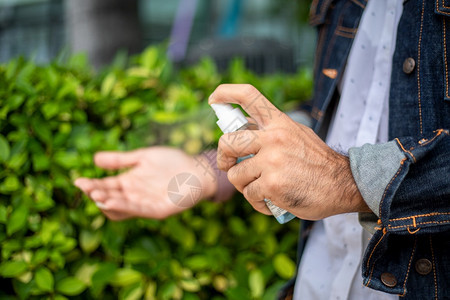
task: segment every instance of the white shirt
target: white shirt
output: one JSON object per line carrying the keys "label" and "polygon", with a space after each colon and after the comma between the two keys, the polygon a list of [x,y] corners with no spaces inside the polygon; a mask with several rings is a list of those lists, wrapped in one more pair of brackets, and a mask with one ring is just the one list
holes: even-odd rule
{"label": "white shirt", "polygon": [[[326,141],[329,146],[340,151],[348,151],[349,147],[360,146],[366,143],[372,144],[386,142],[388,138],[388,104],[392,58],[395,48],[395,42],[398,24],[403,9],[402,0],[373,0],[368,3],[363,15],[349,55],[347,66],[340,86],[342,91],[339,104],[334,114]],[[359,225],[357,213],[334,216],[315,223],[305,248],[299,268],[294,291],[294,299],[320,300],[329,299],[339,300],[350,299],[378,300],[387,299],[398,299],[398,296],[382,293],[363,286],[361,271],[361,260],[371,236]]]}

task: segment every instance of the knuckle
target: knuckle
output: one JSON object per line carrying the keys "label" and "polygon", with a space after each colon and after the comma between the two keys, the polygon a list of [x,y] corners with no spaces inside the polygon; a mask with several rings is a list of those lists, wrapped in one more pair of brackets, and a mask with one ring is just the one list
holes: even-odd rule
{"label": "knuckle", "polygon": [[278,128],[277,130],[273,130],[271,135],[273,140],[278,144],[280,144],[284,143],[289,140],[289,133],[286,129],[282,128]]}
{"label": "knuckle", "polygon": [[[275,167],[279,167],[281,164],[283,159],[282,154],[278,151],[272,151],[268,159],[269,164]],[[272,172],[271,174],[270,172],[268,176],[271,176]]]}
{"label": "knuckle", "polygon": [[223,152],[219,150],[217,154],[217,166],[220,170],[224,171],[228,171],[228,170],[235,162],[235,160],[231,157],[226,156],[228,155],[223,154]]}
{"label": "knuckle", "polygon": [[215,90],[215,93],[219,92],[220,93],[225,87],[225,85],[223,84],[221,84],[217,86]]}
{"label": "knuckle", "polygon": [[227,145],[227,141],[226,143],[225,138],[223,134],[219,139],[218,143],[218,147],[219,151],[221,151],[223,153]]}
{"label": "knuckle", "polygon": [[[270,194],[277,193],[277,190],[278,192],[280,186],[279,179],[278,175],[275,173],[269,173],[268,175],[267,173],[265,180],[265,184],[270,192]],[[268,194],[267,196],[269,196]]]}
{"label": "knuckle", "polygon": [[227,133],[229,134],[225,134],[220,137],[218,143],[218,148],[225,154],[230,154],[232,151],[233,144],[234,138],[235,133]]}
{"label": "knuckle", "polygon": [[252,204],[254,200],[256,197],[255,192],[256,192],[255,188],[255,184],[251,184],[253,185],[249,185],[243,190],[243,194],[246,199]]}
{"label": "knuckle", "polygon": [[233,183],[231,184],[235,185],[236,178],[237,176],[236,172],[234,168],[230,168],[232,169],[229,169],[227,173],[227,177],[230,183]]}
{"label": "knuckle", "polygon": [[247,96],[249,97],[260,93],[258,89],[256,89],[253,85],[249,84],[244,84],[243,87],[243,93]]}

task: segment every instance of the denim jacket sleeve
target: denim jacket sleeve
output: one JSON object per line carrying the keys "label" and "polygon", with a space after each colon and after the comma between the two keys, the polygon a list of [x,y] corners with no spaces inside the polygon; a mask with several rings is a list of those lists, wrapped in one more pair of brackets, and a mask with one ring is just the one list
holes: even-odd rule
{"label": "denim jacket sleeve", "polygon": [[[405,254],[402,249],[416,249],[417,239],[421,237],[432,240],[431,236],[442,237],[450,230],[450,135],[449,130],[440,129],[427,136],[397,138],[389,143],[351,148],[349,153],[352,172],[359,189],[365,200],[374,213],[372,217],[365,215],[361,215],[363,220],[362,224],[374,234],[366,251],[362,265],[362,270],[365,284],[374,288],[381,289],[391,293],[405,294],[405,283],[400,282],[394,287],[389,288],[380,281],[389,264],[392,268],[397,262],[401,266],[408,266],[408,270],[403,270],[400,277],[406,282],[409,271],[414,255],[414,250],[409,254]],[[394,246],[393,239],[405,243]],[[409,245],[414,239],[414,246]]]}
{"label": "denim jacket sleeve", "polygon": [[[449,130],[439,129],[428,136],[417,138],[411,137],[397,138],[393,141],[384,144],[372,145],[367,144],[361,147],[354,147],[349,150],[350,163],[353,175],[363,198],[376,216],[371,219],[364,215],[361,216],[363,226],[371,232],[385,228],[390,231],[402,233],[423,230],[429,232],[441,231],[450,224],[450,141]],[[376,226],[369,221],[380,220]]]}

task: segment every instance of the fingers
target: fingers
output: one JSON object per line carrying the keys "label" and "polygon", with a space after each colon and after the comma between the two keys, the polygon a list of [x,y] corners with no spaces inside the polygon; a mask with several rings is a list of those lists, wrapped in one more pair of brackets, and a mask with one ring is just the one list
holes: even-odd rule
{"label": "fingers", "polygon": [[123,152],[107,151],[103,152],[99,152],[95,155],[94,160],[96,165],[102,168],[107,169],[117,169],[131,167],[137,164],[141,157],[142,152],[139,150],[134,150],[136,151]]}
{"label": "fingers", "polygon": [[262,133],[258,131],[248,130],[239,131],[225,134],[220,138],[218,147],[217,162],[218,168],[222,170],[227,171],[236,164],[237,158],[246,156],[258,153],[261,147],[260,143],[258,143],[258,135]]}
{"label": "fingers", "polygon": [[121,185],[119,180],[117,176],[113,176],[115,177],[106,177],[101,179],[79,178],[75,180],[74,185],[81,189],[81,190],[87,194],[91,193],[93,190],[114,189],[119,190],[121,189]]}
{"label": "fingers", "polygon": [[216,90],[209,96],[209,103],[232,103],[239,104],[256,122],[260,128],[262,128],[277,120],[282,114],[281,112],[255,88],[251,85],[247,84],[222,84],[216,88]]}
{"label": "fingers", "polygon": [[94,179],[80,178],[76,180],[74,184],[78,187],[92,199],[100,210],[110,219],[114,221],[124,220],[130,217],[125,206],[126,200],[125,202],[125,197],[120,188],[119,180],[115,177],[108,177],[103,179]]}
{"label": "fingers", "polygon": [[227,176],[230,183],[234,185],[239,192],[243,193],[243,190],[247,185],[256,180],[261,176],[261,170],[258,165],[256,157],[251,157],[235,165],[227,171]]}
{"label": "fingers", "polygon": [[255,180],[247,185],[243,190],[243,194],[247,201],[252,205],[254,209],[266,215],[272,215],[264,200],[264,196],[261,192],[261,189],[259,185],[259,181]]}
{"label": "fingers", "polygon": [[78,178],[73,184],[79,188],[93,200],[94,200],[99,208],[103,210],[107,210],[108,208],[106,201],[111,198],[124,199],[123,194],[121,190],[121,185],[119,180],[116,175],[115,177],[107,177],[102,179],[98,179]]}

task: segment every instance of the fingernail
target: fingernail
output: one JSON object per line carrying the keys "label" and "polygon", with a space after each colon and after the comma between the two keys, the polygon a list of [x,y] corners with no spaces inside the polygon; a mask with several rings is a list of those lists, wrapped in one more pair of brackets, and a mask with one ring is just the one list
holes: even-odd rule
{"label": "fingernail", "polygon": [[100,190],[94,190],[90,193],[90,197],[95,201],[96,200],[101,200],[103,197],[104,193]]}
{"label": "fingernail", "polygon": [[106,209],[106,205],[104,203],[95,201],[96,206],[101,209]]}
{"label": "fingernail", "polygon": [[81,181],[80,178],[79,178],[75,180],[73,184],[75,184],[73,185],[81,189],[81,185],[83,185],[79,182]]}
{"label": "fingernail", "polygon": [[212,103],[211,100],[214,94],[214,92],[211,94],[210,95],[208,98],[208,103],[211,104]]}

